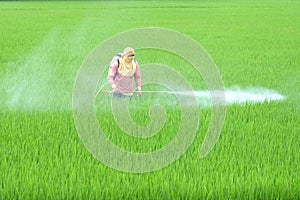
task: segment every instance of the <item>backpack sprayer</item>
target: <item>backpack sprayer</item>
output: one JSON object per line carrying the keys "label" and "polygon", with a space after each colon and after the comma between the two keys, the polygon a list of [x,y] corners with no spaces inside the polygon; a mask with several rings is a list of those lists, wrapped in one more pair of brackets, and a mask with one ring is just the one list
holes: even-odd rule
{"label": "backpack sprayer", "polygon": [[[140,91],[138,92],[145,93],[156,93],[173,94],[190,95],[194,94],[193,93],[192,91],[178,91],[174,92],[170,91]],[[121,58],[122,54],[123,53],[117,53],[112,59],[110,63],[110,67],[113,63],[118,62],[118,69],[119,67],[119,59]],[[103,89],[108,83],[109,82],[105,83],[99,88],[100,89],[96,92],[95,97],[96,98],[98,96]],[[104,90],[103,93],[106,94],[113,93],[113,91]],[[132,91],[128,91],[129,92],[127,93],[132,93]],[[116,78],[117,72],[114,77],[115,80],[115,76]],[[123,91],[126,93],[127,91]]]}

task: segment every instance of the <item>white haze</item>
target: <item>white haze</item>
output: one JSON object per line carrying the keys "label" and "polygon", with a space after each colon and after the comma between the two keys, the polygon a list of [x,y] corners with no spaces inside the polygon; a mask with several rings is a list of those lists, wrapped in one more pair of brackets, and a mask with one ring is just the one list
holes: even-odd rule
{"label": "white haze", "polygon": [[12,110],[38,111],[71,110],[73,85],[76,74],[81,62],[80,57],[84,57],[82,52],[85,48],[78,48],[79,46],[86,47],[86,42],[84,41],[87,34],[86,30],[82,24],[77,30],[66,35],[61,29],[55,29],[49,32],[40,45],[32,49],[31,53],[26,55],[15,61],[11,61],[5,64],[7,69],[6,74],[2,75],[0,82],[0,90],[1,94],[0,99],[0,108]]}
{"label": "white haze", "polygon": [[[77,70],[79,69],[79,66],[73,64],[69,59],[81,57],[82,52],[78,51],[78,46],[84,46],[86,33],[84,25],[76,31],[68,36],[68,40],[64,40],[65,36],[61,32],[56,30],[50,32],[41,45],[33,49],[31,54],[20,60],[7,64],[7,71],[0,83],[1,83],[0,92],[1,92],[0,101],[1,101],[0,108],[12,110],[36,110],[40,111],[57,110],[71,110],[73,85]],[[285,97],[274,90],[260,87],[252,87],[244,88],[234,87],[225,89],[225,101],[226,105],[234,104],[255,103],[278,101],[282,101]],[[196,96],[199,103],[203,106],[211,106],[210,92],[206,90],[202,91],[196,91],[184,92],[181,94],[186,95],[192,93]],[[61,55],[67,55],[66,59]],[[142,95],[147,96],[146,93]],[[159,95],[165,95],[164,93]]]}
{"label": "white haze", "polygon": [[[260,87],[250,87],[243,89],[242,89],[238,87],[231,87],[233,88],[228,88],[224,90],[225,101],[225,105],[238,104],[242,105],[246,103],[250,103],[250,104],[267,102],[276,101],[281,101],[285,99],[285,98],[286,97],[274,90],[269,89]],[[210,91],[204,90],[202,91],[194,91],[194,95],[195,95],[200,105],[205,106],[211,106],[211,95]]]}

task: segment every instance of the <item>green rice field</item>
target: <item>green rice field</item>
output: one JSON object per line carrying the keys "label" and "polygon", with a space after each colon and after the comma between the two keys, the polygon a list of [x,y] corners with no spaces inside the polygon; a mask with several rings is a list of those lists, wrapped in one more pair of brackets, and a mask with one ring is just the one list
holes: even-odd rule
{"label": "green rice field", "polygon": [[[300,1],[228,1],[216,0],[209,1],[0,1],[0,133],[0,199],[265,199],[300,199],[300,33]],[[202,105],[200,97],[200,107],[188,108],[199,113],[199,122],[195,137],[183,155],[165,167],[145,173],[134,173],[121,171],[108,166],[98,160],[90,152],[78,133],[72,105],[75,85],[78,72],[89,55],[100,43],[115,35],[127,31],[148,27],[156,27],[176,31],[189,37],[201,45],[213,60],[220,74],[226,91],[251,91],[254,95],[265,90],[276,92],[285,98],[278,100],[263,100],[259,102],[246,101],[240,104],[241,93],[234,93],[236,100],[226,105],[226,116],[219,140],[210,152],[203,159],[198,156],[212,117],[212,109]],[[132,119],[138,126],[145,126],[152,122],[150,109],[157,104],[165,108],[165,120],[163,126],[157,134],[148,138],[139,138],[125,134],[115,121],[111,107],[111,95],[100,93],[95,100],[95,111],[97,119],[107,139],[123,150],[142,154],[156,151],[163,148],[175,137],[183,116],[179,103],[172,94],[143,93],[141,97],[133,96],[128,107]],[[142,79],[146,72],[144,65],[148,63],[158,63],[170,66],[184,77],[196,91],[204,91],[208,89],[205,82],[189,62],[172,53],[155,49],[136,49],[136,58],[140,66]],[[144,91],[165,90],[166,87],[148,84],[142,85]],[[96,90],[106,83],[107,70],[99,78]],[[120,52],[125,48],[116,42],[115,46]],[[111,89],[106,85],[105,90]]]}

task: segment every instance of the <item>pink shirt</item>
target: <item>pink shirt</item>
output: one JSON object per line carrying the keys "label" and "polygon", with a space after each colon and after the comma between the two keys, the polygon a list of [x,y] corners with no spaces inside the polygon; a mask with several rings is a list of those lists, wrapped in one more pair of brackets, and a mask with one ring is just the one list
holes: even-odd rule
{"label": "pink shirt", "polygon": [[[116,92],[127,93],[132,93],[133,91],[133,77],[134,77],[137,89],[141,89],[141,77],[139,67],[137,61],[136,64],[136,70],[133,76],[123,76],[119,74],[117,72],[118,68],[118,62],[116,61],[110,66],[108,76],[108,81],[111,87],[112,87],[114,83],[116,87],[117,88],[113,90]],[[116,72],[117,74],[115,79],[114,79]]]}

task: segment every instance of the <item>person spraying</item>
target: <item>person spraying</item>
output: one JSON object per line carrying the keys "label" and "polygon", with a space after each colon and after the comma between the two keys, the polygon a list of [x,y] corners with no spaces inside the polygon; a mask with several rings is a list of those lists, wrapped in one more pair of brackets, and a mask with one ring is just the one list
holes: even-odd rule
{"label": "person spraying", "polygon": [[134,49],[130,47],[126,47],[120,57],[114,62],[112,62],[109,68],[108,77],[107,77],[109,85],[111,86],[113,92],[113,96],[122,97],[131,97],[133,94],[133,79],[135,79],[135,83],[137,91],[137,96],[141,96],[141,76],[139,67],[138,63],[135,59],[134,61],[135,54]]}

